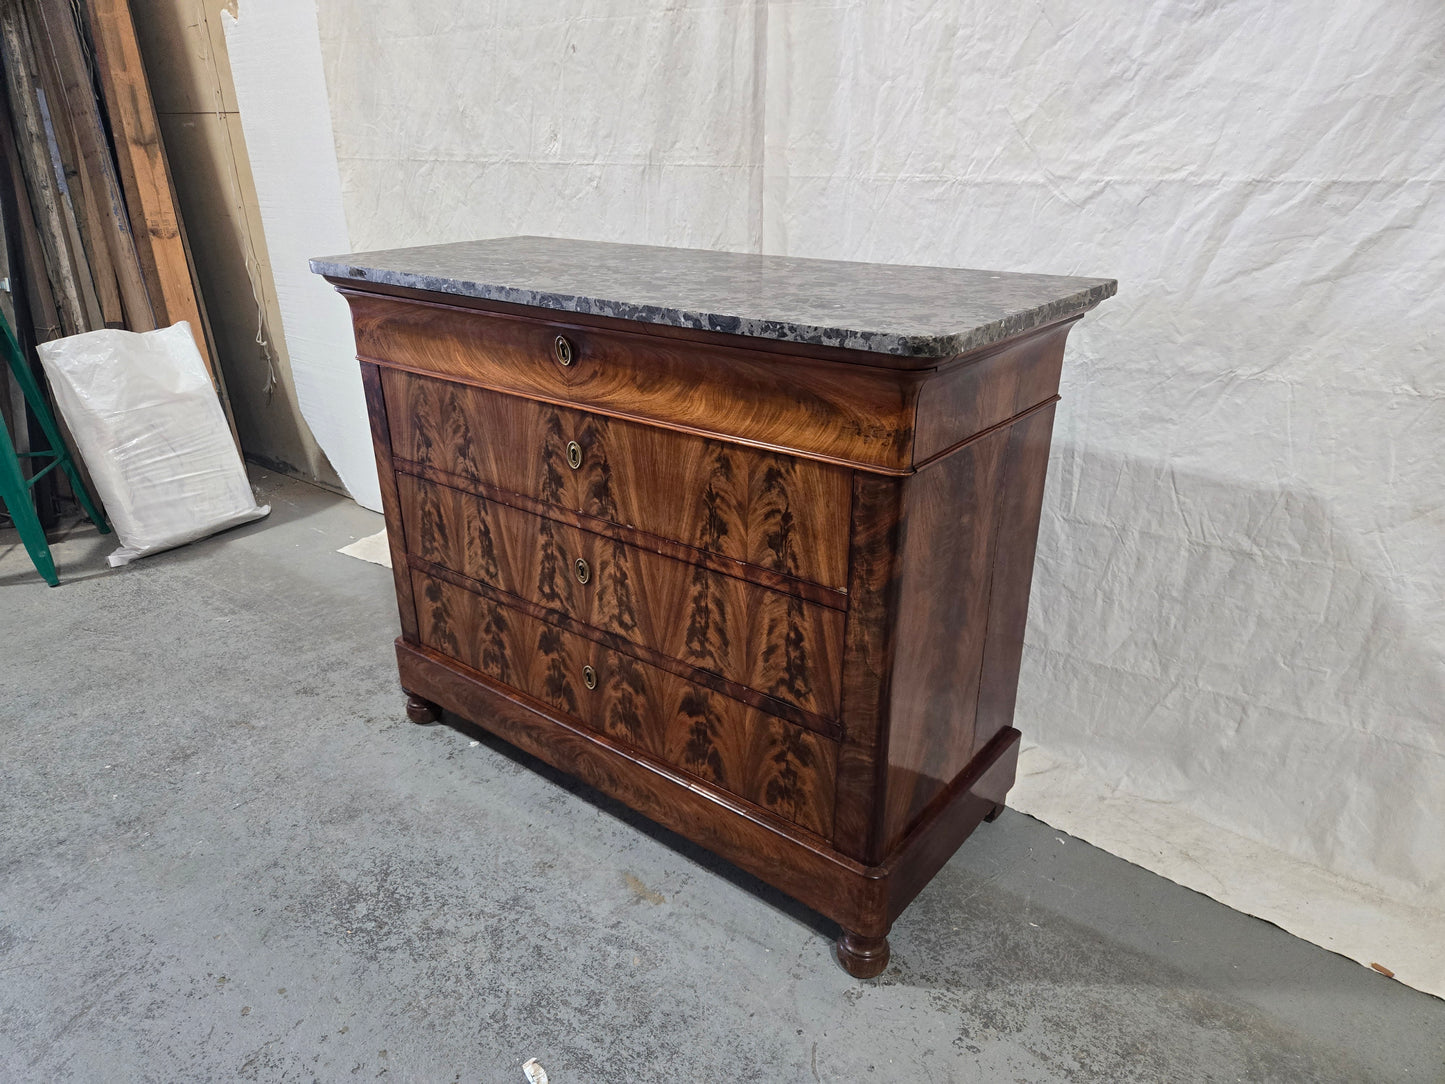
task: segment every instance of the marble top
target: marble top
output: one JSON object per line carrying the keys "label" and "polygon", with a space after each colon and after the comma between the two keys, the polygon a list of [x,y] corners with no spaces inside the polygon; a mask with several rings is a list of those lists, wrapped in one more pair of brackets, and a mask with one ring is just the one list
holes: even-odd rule
{"label": "marble top", "polygon": [[1087,310],[1116,292],[1116,280],[902,265],[890,265],[536,237],[509,237],[311,259],[312,271],[337,279],[396,286],[569,312],[910,357],[946,357],[983,347]]}

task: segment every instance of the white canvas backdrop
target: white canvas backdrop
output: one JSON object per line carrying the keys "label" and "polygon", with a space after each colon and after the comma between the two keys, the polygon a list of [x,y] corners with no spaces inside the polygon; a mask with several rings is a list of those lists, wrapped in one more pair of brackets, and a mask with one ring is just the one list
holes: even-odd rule
{"label": "white canvas backdrop", "polygon": [[347,305],[325,281],[309,273],[308,258],[350,250],[337,170],[313,4],[283,0],[247,0],[236,14],[220,11],[266,238],[299,404],[304,418],[350,495],[365,507],[380,511],[381,502],[360,374],[356,364]]}
{"label": "white canvas backdrop", "polygon": [[932,0],[707,3],[611,0],[456,5],[438,0],[320,1],[318,23],[345,214],[356,249],[526,232],[831,257],[1117,276],[1121,290],[1072,333],[1039,549],[1017,719],[1031,743],[1012,802],[1067,830],[1437,993],[1445,993],[1445,845],[1445,515],[1440,477],[1445,381],[1445,10],[1434,0],[1387,5],[1111,3],[1051,0],[1027,6]]}

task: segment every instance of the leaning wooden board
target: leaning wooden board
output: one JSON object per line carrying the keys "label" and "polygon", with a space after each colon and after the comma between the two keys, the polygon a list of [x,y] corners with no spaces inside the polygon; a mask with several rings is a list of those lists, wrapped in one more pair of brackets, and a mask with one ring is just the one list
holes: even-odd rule
{"label": "leaning wooden board", "polygon": [[1011,726],[1064,337],[1073,322],[1116,289],[1112,280],[854,264],[533,238],[510,238],[313,260],[350,302],[381,480],[402,629],[396,648],[411,718],[431,722],[439,706],[471,720],[731,860],[841,924],[837,956],[853,975],[873,977],[887,965],[890,924],[980,822],[996,816],[1014,779],[1019,733]]}

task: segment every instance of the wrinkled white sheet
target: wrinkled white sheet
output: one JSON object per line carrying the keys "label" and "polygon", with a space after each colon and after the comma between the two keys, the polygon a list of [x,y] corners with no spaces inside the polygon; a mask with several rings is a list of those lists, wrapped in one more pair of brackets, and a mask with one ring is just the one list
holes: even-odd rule
{"label": "wrinkled white sheet", "polygon": [[287,352],[303,417],[350,495],[366,508],[381,511],[380,491],[347,305],[326,281],[310,273],[307,261],[314,256],[350,251],[320,61],[314,5],[290,0],[246,0],[235,16],[223,9],[221,17],[283,325]]}
{"label": "wrinkled white sheet", "polygon": [[[1214,864],[1191,883],[1269,919],[1308,907],[1306,880],[1273,877],[1266,855],[1277,853],[1346,887],[1359,883],[1358,910],[1325,908],[1341,935],[1366,929],[1385,905],[1439,914],[1445,894],[1445,524],[1441,480],[1445,379],[1445,6],[1421,0],[1391,5],[1122,3],[1051,0],[1025,6],[929,0],[716,3],[574,0],[566,4],[320,1],[319,25],[344,203],[355,249],[526,232],[831,257],[1117,276],[1121,290],[1072,333],[1040,542],[1017,724],[1075,782],[1018,791],[1062,828],[1177,876],[1179,858]],[[1441,970],[1403,968],[1400,956],[1437,954],[1421,924],[1382,961],[1407,980],[1445,995]],[[1084,801],[1092,793],[1167,806],[1156,847],[1131,834],[1129,804]],[[1262,846],[1188,851],[1211,828]],[[1361,940],[1317,930],[1300,932],[1336,949]]]}

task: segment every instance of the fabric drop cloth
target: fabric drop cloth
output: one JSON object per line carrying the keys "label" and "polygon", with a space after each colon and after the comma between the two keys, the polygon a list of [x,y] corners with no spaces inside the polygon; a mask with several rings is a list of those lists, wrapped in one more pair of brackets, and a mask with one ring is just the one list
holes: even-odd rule
{"label": "fabric drop cloth", "polygon": [[[390,3],[379,7],[320,0],[308,48],[323,70],[336,169],[331,193],[357,250],[525,232],[814,256],[1118,277],[1120,293],[1072,331],[1050,468],[1017,718],[1030,742],[1014,803],[1062,828],[1426,989],[1445,995],[1445,845],[1445,501],[1440,480],[1445,414],[1445,6],[1433,0],[1362,4],[1059,0],[1007,5],[973,0],[577,0],[569,5]],[[340,320],[324,342],[338,382],[350,381],[349,332]],[[366,432],[359,399],[322,400],[327,422]],[[240,26],[275,7],[274,0],[242,0]],[[283,195],[286,163],[266,181]],[[295,258],[348,247],[331,240]]]}

